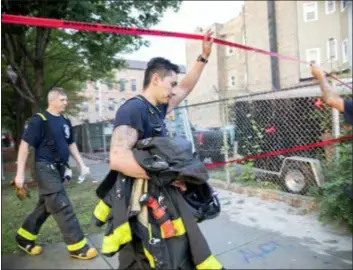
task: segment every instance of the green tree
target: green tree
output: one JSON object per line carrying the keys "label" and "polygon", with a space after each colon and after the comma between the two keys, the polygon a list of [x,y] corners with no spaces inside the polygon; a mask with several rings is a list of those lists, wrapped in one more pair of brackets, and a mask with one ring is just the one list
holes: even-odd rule
{"label": "green tree", "polygon": [[[75,90],[79,90],[81,82],[110,76],[112,70],[124,67],[125,62],[118,54],[132,52],[149,43],[138,36],[133,36],[91,32],[34,27],[29,27],[18,25],[2,24],[2,62],[7,67],[11,67],[13,77],[5,70],[7,81],[15,91],[18,99],[26,106],[30,105],[30,114],[36,113],[44,106],[46,94],[52,86],[71,87]],[[41,17],[88,22],[106,23],[129,27],[148,28],[158,23],[163,14],[167,9],[172,8],[175,12],[179,9],[181,1],[82,1],[70,0],[52,1],[38,0],[21,2],[5,0],[1,3],[3,13],[9,14]],[[73,90],[74,105],[80,100]],[[78,106],[72,106],[71,110],[76,111]],[[23,127],[24,122],[18,124]]]}

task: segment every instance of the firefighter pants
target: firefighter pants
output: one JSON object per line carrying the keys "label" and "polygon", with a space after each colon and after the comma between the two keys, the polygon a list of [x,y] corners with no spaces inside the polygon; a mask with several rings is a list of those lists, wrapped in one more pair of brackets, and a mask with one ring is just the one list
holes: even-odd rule
{"label": "firefighter pants", "polygon": [[[78,220],[73,210],[73,208],[64,188],[63,187],[56,192],[48,194],[44,194],[40,191],[39,200],[36,207],[25,220],[22,226],[17,233],[20,238],[24,240],[35,241],[37,237],[41,227],[50,215],[53,215],[56,222],[59,227],[65,242],[67,245],[68,251],[76,251],[81,249],[87,244],[82,231]],[[47,179],[43,179],[43,176],[59,177],[58,179],[61,183],[61,178],[59,174],[51,172],[49,168],[45,168],[44,170],[38,170],[38,166],[37,168],[38,183],[40,187],[40,182]],[[53,179],[49,180],[53,182]],[[51,175],[47,174],[51,173]]]}

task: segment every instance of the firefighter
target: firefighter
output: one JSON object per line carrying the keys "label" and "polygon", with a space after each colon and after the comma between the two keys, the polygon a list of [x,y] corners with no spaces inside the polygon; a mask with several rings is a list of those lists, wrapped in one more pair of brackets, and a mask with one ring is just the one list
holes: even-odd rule
{"label": "firefighter", "polygon": [[[198,81],[211,53],[213,40],[211,31],[207,31],[204,35],[202,46],[202,52],[198,57],[193,67],[185,76],[178,85],[177,80],[177,75],[180,71],[178,66],[161,57],[154,58],[149,61],[144,76],[143,89],[140,98],[134,98],[127,101],[120,107],[116,114],[115,125],[112,137],[110,149],[110,169],[121,173],[130,177],[136,178],[151,179],[146,172],[137,162],[133,155],[132,149],[138,140],[151,137],[164,137],[169,135],[164,123],[165,116],[177,106],[188,96],[195,86]],[[148,265],[148,261],[142,250],[141,239],[133,231],[132,244],[125,245],[119,253],[119,269],[123,269],[138,268],[140,260],[138,258]],[[181,190],[185,190],[185,185],[182,181],[173,184]]]}
{"label": "firefighter", "polygon": [[81,173],[89,173],[89,168],[85,166],[74,141],[73,131],[70,120],[62,115],[67,105],[67,96],[64,90],[60,88],[54,88],[48,92],[48,106],[47,110],[32,117],[25,131],[20,144],[17,161],[17,172],[14,181],[18,190],[24,188],[25,172],[25,168],[30,146],[35,149],[35,166],[39,191],[39,200],[36,207],[25,220],[22,226],[18,230],[16,236],[16,242],[21,249],[30,255],[37,255],[41,253],[42,248],[34,243],[41,227],[49,216],[53,216],[61,231],[69,253],[71,257],[82,259],[93,259],[97,254],[96,249],[90,248],[84,235],[69,199],[64,188],[64,181],[70,179],[71,175],[71,171],[68,165],[68,161],[70,152],[81,169]]}

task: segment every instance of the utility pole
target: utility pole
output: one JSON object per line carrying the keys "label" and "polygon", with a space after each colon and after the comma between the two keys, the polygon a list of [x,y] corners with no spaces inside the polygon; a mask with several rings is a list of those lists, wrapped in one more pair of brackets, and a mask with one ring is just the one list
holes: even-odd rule
{"label": "utility pole", "polygon": [[346,1],[347,5],[348,19],[348,55],[349,67],[349,71],[352,75],[352,10],[353,12],[352,7],[353,5],[351,1]]}
{"label": "utility pole", "polygon": [[[276,19],[276,12],[275,6],[276,2],[269,0],[271,1],[267,1],[267,8],[269,36],[269,43],[270,51],[273,52],[277,53],[278,51],[277,40]],[[279,90],[280,88],[279,64],[279,59],[276,57],[272,57],[271,55],[271,70],[272,86],[272,90]]]}
{"label": "utility pole", "polygon": [[107,160],[106,145],[105,127],[105,123],[103,121],[103,110],[102,93],[102,86],[100,80],[98,80],[97,83],[97,85],[99,93],[99,118],[101,122],[102,132],[103,147],[104,155],[104,161],[106,161]]}

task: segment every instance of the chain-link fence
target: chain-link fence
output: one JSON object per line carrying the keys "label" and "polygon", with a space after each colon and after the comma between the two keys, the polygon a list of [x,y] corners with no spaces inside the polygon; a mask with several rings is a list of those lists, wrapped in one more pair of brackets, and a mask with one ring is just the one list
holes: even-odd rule
{"label": "chain-link fence", "polygon": [[[327,106],[322,99],[320,90],[317,85],[308,85],[285,90],[259,93],[235,98],[176,108],[172,116],[165,120],[171,137],[181,136],[190,140],[198,158],[206,164],[214,164],[209,170],[211,178],[219,179],[231,183],[283,190],[293,193],[307,194],[311,187],[321,186],[325,181],[325,170],[331,166],[332,162],[339,162],[340,154],[338,144],[317,145],[318,142],[327,141],[352,133],[352,129],[344,125],[343,115]],[[113,128],[112,120],[98,123],[86,123],[75,127],[78,147],[86,157],[107,160],[111,136]],[[352,97],[351,91],[346,87],[338,85],[336,90],[344,97]],[[251,160],[240,162],[237,161],[252,156]],[[212,122],[212,128],[208,125]]]}

